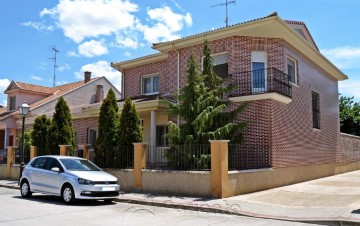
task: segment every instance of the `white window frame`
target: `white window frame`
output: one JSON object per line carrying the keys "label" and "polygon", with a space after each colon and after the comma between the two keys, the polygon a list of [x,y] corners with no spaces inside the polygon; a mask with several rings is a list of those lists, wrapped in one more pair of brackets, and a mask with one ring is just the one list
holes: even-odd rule
{"label": "white window frame", "polygon": [[293,62],[294,62],[294,82],[293,82],[289,80],[290,83],[298,85],[297,84],[297,76],[298,64],[296,59],[290,56],[287,56],[287,60],[286,65],[287,73],[288,71],[288,62],[289,60]]}
{"label": "white window frame", "polygon": [[148,78],[152,78],[151,81],[151,86],[153,90],[153,78],[155,77],[159,77],[159,90],[160,88],[160,79],[159,74],[152,74],[150,75],[146,75],[141,77],[141,94],[144,95],[149,95],[158,94],[159,92],[160,91],[155,92],[152,90],[153,91],[149,93],[145,93],[144,90],[144,79]]}
{"label": "white window frame", "polygon": [[[229,54],[226,50],[225,52],[222,52],[211,54],[211,56],[213,59],[214,61],[214,57],[218,55],[228,54],[227,55],[227,62],[229,65]],[[205,56],[202,56],[201,61],[201,70],[203,70],[203,63]],[[215,66],[218,64],[215,64],[215,61],[213,66]]]}
{"label": "white window frame", "polygon": [[[16,95],[12,95],[14,96],[10,96],[9,99],[9,111],[13,111],[17,110],[16,107]],[[12,98],[14,101],[14,102],[12,107]],[[13,106],[13,110],[12,108]]]}

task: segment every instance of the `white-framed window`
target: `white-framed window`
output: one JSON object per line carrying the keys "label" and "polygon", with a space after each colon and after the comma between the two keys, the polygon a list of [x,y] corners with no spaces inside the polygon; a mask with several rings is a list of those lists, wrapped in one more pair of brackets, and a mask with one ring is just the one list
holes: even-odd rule
{"label": "white-framed window", "polygon": [[10,96],[10,100],[9,98],[10,103],[10,105],[9,103],[10,109],[8,110],[12,111],[16,110],[16,96]]}
{"label": "white-framed window", "polygon": [[143,132],[144,128],[144,120],[143,119],[139,119],[140,128]]}
{"label": "white-framed window", "polygon": [[91,148],[95,149],[96,141],[96,140],[98,136],[98,128],[88,128],[88,144],[92,145],[91,146]]}
{"label": "white-framed window", "polygon": [[142,86],[142,94],[148,95],[149,94],[155,94],[159,93],[159,76],[157,75],[151,75],[149,76],[143,76],[141,80]]}
{"label": "white-framed window", "polygon": [[[229,74],[228,71],[228,53],[224,52],[226,53],[220,53],[211,55],[213,59],[213,69],[216,75],[217,75],[222,78],[227,78]],[[203,68],[203,64],[204,56],[202,59],[202,70]]]}
{"label": "white-framed window", "polygon": [[287,70],[289,78],[289,81],[292,83],[297,84],[297,64],[296,60],[290,57],[288,57],[287,60]]}

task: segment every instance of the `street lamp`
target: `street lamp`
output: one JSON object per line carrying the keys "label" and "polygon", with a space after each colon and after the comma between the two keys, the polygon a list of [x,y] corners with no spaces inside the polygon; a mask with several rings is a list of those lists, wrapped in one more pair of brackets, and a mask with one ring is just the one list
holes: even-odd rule
{"label": "street lamp", "polygon": [[19,112],[22,117],[22,137],[21,158],[20,173],[20,177],[21,179],[23,169],[24,167],[24,146],[25,148],[24,139],[24,132],[25,122],[25,118],[29,111],[30,107],[25,101],[24,101],[22,105],[19,108]]}

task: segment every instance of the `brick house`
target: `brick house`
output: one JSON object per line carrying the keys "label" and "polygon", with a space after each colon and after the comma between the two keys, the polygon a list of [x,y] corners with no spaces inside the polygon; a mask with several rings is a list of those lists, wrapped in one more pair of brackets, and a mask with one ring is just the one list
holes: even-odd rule
{"label": "brick house", "polygon": [[140,116],[144,134],[144,140],[153,146],[163,145],[167,141],[162,138],[169,120],[165,107],[161,100],[162,96],[177,92],[185,84],[187,64],[191,52],[195,55],[198,64],[201,65],[203,42],[207,40],[212,51],[217,74],[224,77],[230,77],[232,83],[237,84],[239,88],[229,95],[234,104],[248,103],[247,109],[238,120],[245,120],[251,122],[245,132],[245,142],[243,149],[249,152],[256,152],[255,158],[264,158],[271,168],[281,168],[296,167],[339,162],[351,159],[359,159],[360,155],[347,154],[353,152],[356,146],[351,146],[351,151],[344,149],[345,137],[339,131],[339,121],[338,82],[347,79],[346,75],[321,54],[306,26],[303,22],[283,20],[275,13],[266,17],[182,38],[172,41],[153,44],[152,48],[159,51],[159,53],[123,62],[115,62],[111,65],[122,73],[122,98],[130,97],[142,100],[135,103]]}
{"label": "brick house", "polygon": [[[7,107],[0,108],[0,149],[5,149],[9,146],[13,146],[18,145],[16,139],[21,130],[21,118],[18,111],[18,107],[25,101],[30,107],[30,111],[26,118],[25,124],[27,128],[31,128],[36,117],[43,114],[51,118],[55,110],[54,108],[59,98],[63,97],[67,103],[73,115],[82,109],[92,105],[100,105],[104,97],[111,87],[114,91],[116,96],[120,98],[120,92],[104,77],[91,78],[91,72],[84,72],[84,80],[77,82],[54,87],[47,87],[15,81],[12,81],[4,92],[7,96]],[[90,115],[84,115],[81,117],[73,117],[73,122],[77,144],[86,144],[96,142],[93,140],[96,135],[96,129],[91,128],[97,128],[97,121],[98,115],[90,116],[91,120],[88,119]],[[93,123],[82,123],[87,120]]]}

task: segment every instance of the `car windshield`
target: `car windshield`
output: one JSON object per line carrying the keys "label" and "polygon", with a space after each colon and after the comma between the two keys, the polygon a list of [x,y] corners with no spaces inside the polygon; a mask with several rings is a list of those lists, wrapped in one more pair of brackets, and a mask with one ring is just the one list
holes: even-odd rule
{"label": "car windshield", "polygon": [[67,170],[72,171],[100,171],[100,169],[95,165],[89,161],[84,159],[60,159],[61,162]]}

